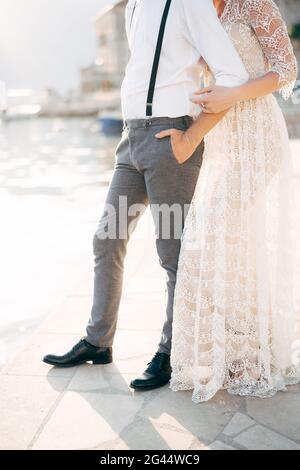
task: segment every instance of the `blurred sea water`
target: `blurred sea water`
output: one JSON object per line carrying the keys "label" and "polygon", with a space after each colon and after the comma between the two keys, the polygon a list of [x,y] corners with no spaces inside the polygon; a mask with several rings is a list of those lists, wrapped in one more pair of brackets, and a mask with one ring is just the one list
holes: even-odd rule
{"label": "blurred sea water", "polygon": [[101,214],[103,202],[114,164],[114,150],[119,138],[105,138],[99,131],[97,123],[89,119],[33,119],[0,124],[0,365],[5,362],[12,353],[41,321],[61,300],[68,290],[74,289],[84,274],[74,267],[81,265],[87,272],[92,270],[92,239],[97,221]]}

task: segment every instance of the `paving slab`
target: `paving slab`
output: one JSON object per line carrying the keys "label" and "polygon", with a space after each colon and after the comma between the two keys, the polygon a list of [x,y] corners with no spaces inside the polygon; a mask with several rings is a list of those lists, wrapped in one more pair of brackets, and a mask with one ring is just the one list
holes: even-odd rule
{"label": "paving slab", "polygon": [[233,415],[239,410],[243,403],[243,399],[238,397],[231,397],[222,392],[208,403],[204,403],[197,405],[192,402],[190,392],[180,392],[174,393],[168,388],[164,388],[163,390],[156,392],[154,397],[142,410],[140,414],[141,416],[161,425],[171,426],[173,428],[190,433],[196,438],[200,438],[203,443],[210,443],[215,440],[232,418]]}
{"label": "paving slab", "polygon": [[85,335],[85,331],[91,307],[91,296],[87,295],[78,295],[74,294],[66,298],[64,302],[55,309],[43,323],[39,329],[40,333],[56,334],[60,335],[64,334],[69,335],[75,335],[80,338]]}
{"label": "paving slab", "polygon": [[220,441],[215,441],[215,442],[210,445],[209,444],[208,450],[217,451],[230,451],[237,450],[233,447],[228,445],[227,444]]}
{"label": "paving slab", "polygon": [[143,398],[132,395],[124,394],[115,395],[108,392],[106,393],[84,393],[66,392],[56,409],[33,445],[33,449],[48,450],[70,450],[91,449],[117,438],[122,432],[128,426],[133,422],[136,415],[143,403]]}
{"label": "paving slab", "polygon": [[74,373],[76,368],[61,369],[52,367],[42,362],[42,357],[47,354],[52,353],[61,353],[65,352],[70,348],[78,341],[79,337],[74,335],[37,333],[32,338],[22,351],[19,352],[14,359],[3,368],[2,373],[10,375],[29,376],[71,377]]}
{"label": "paving slab", "polygon": [[247,429],[256,424],[254,420],[250,419],[249,417],[245,415],[240,413],[236,413],[233,417],[229,424],[226,427],[223,432],[226,436],[233,436],[237,435],[243,431]]}
{"label": "paving slab", "polygon": [[124,360],[136,358],[141,356],[152,355],[157,351],[158,346],[160,338],[160,332],[156,331],[144,331],[144,332],[132,330],[124,331],[126,330],[118,330],[115,337],[114,352],[114,358],[117,360]]}
{"label": "paving slab", "polygon": [[67,387],[68,379],[60,377],[52,377],[47,380],[43,377],[7,376],[0,376],[0,414],[1,418],[0,423],[0,450],[26,450],[45,419],[55,405],[60,396],[61,392]]}
{"label": "paving slab", "polygon": [[115,364],[111,364],[102,366],[101,365],[97,366],[86,364],[86,365],[79,367],[73,377],[69,384],[68,389],[69,390],[80,392],[99,391],[103,389],[107,389],[111,390],[111,393],[116,393],[121,391],[129,393],[129,383],[137,374],[122,374]]}
{"label": "paving slab", "polygon": [[249,450],[300,450],[300,445],[285,437],[279,434],[272,431],[265,427],[257,425],[242,433],[237,437],[233,441]]}
{"label": "paving slab", "polygon": [[117,450],[145,450],[143,449],[152,450],[186,450],[190,448],[194,439],[193,435],[191,434],[178,431],[161,426],[153,421],[144,419],[136,423],[128,429],[121,433],[121,440],[114,449]]}
{"label": "paving slab", "polygon": [[266,400],[254,399],[247,399],[247,410],[249,415],[259,423],[267,427],[288,437],[293,440],[300,441],[300,389],[298,393],[279,392],[275,397]]}

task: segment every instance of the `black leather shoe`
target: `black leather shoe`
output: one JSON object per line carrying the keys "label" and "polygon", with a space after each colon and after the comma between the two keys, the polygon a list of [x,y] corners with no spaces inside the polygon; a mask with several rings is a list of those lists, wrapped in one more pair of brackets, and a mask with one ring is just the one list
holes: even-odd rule
{"label": "black leather shoe", "polygon": [[141,376],[134,380],[130,383],[130,387],[136,390],[145,391],[155,389],[161,387],[165,385],[170,382],[171,376],[171,372],[170,357],[168,354],[162,353],[157,352],[145,371]]}
{"label": "black leather shoe", "polygon": [[43,358],[43,362],[58,367],[72,367],[83,364],[91,360],[95,364],[108,364],[112,362],[112,348],[99,348],[94,346],[89,343],[83,338],[68,352],[64,355],[60,356],[52,355],[47,355]]}

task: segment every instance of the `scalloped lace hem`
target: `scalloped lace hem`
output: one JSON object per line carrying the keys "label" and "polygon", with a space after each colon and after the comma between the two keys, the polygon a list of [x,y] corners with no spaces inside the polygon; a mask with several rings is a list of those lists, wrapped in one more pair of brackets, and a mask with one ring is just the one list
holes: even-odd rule
{"label": "scalloped lace hem", "polygon": [[265,399],[274,397],[279,392],[287,392],[289,387],[300,383],[300,371],[298,368],[294,376],[285,376],[279,373],[271,377],[271,379],[262,379],[258,381],[244,382],[237,384],[231,383],[233,384],[221,385],[216,383],[208,385],[195,385],[191,380],[187,381],[183,381],[176,378],[172,378],[170,384],[170,389],[175,392],[184,391],[193,391],[192,401],[197,404],[202,402],[206,402],[213,398],[219,391],[226,390],[229,394],[244,397],[252,397]]}

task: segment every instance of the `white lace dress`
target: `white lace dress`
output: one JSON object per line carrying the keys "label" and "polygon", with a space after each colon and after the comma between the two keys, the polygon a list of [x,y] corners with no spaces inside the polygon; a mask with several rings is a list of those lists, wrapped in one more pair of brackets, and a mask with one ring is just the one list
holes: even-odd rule
{"label": "white lace dress", "polygon": [[[296,335],[296,319],[293,300],[293,249],[291,233],[291,159],[287,129],[282,113],[273,94],[262,98],[238,103],[206,138],[206,147],[203,165],[183,236],[175,299],[172,353],[172,374],[171,387],[174,391],[193,390],[193,402],[209,401],[220,389],[227,389],[230,393],[248,396],[268,397],[300,380],[300,373],[293,361],[293,348]],[[289,97],[297,74],[297,66],[286,28],[278,9],[272,0],[227,0],[221,20],[242,58],[251,78],[259,77],[271,70],[279,74],[283,96]]]}

